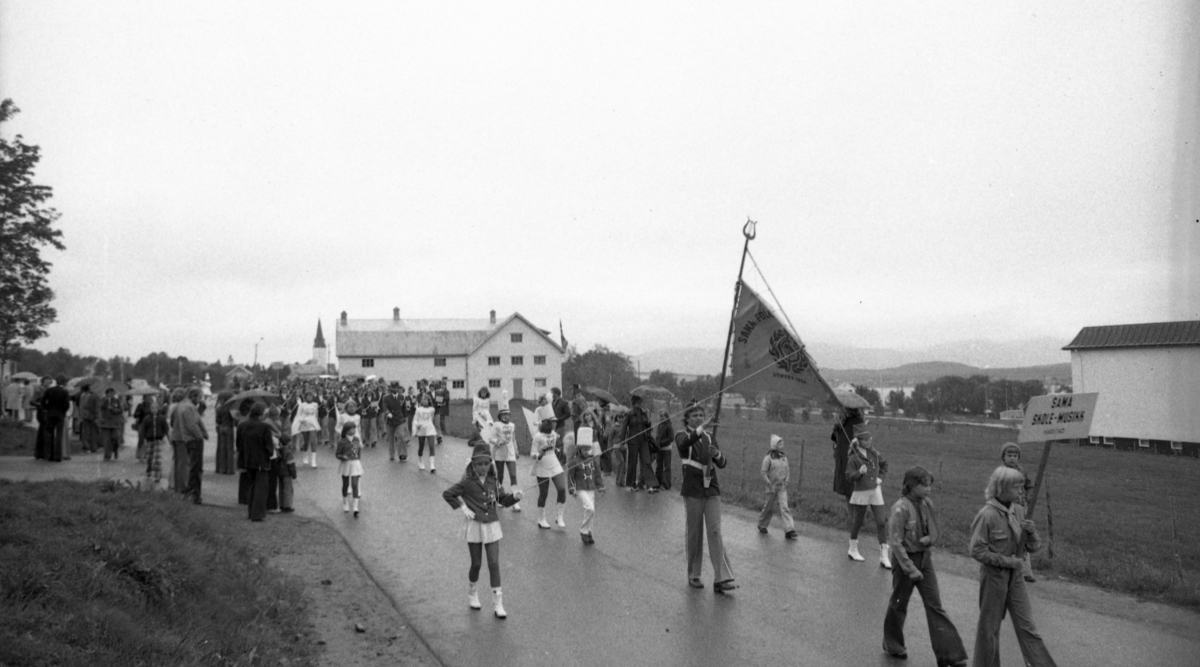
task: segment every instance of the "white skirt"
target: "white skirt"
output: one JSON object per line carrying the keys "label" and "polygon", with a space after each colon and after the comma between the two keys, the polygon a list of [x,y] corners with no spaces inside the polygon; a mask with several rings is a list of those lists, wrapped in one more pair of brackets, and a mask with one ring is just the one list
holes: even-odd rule
{"label": "white skirt", "polygon": [[498,541],[503,537],[500,521],[496,521],[485,523],[464,517],[463,527],[461,533],[468,543],[481,543],[486,544]]}
{"label": "white skirt", "polygon": [[849,504],[853,505],[868,506],[880,506],[884,505],[881,488],[877,485],[873,490],[854,491],[849,500]]}
{"label": "white skirt", "polygon": [[339,475],[346,477],[361,476],[363,473],[363,468],[360,460],[356,459],[352,460],[341,461],[339,464]]}

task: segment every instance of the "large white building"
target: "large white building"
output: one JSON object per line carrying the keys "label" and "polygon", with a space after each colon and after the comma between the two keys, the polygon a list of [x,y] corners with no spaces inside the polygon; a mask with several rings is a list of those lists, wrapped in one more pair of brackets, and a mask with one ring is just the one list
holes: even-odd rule
{"label": "large white building", "polygon": [[1090,443],[1122,449],[1138,449],[1200,457],[1200,320],[1158,323],[1085,327],[1065,349],[1071,352],[1072,386],[1074,393],[1099,393],[1090,433]]}
{"label": "large white building", "polygon": [[517,312],[498,322],[494,310],[487,319],[400,319],[400,308],[394,308],[392,319],[350,319],[342,312],[336,328],[335,351],[341,375],[372,375],[413,387],[419,379],[447,379],[452,399],[472,398],[481,386],[488,386],[494,401],[507,389],[511,398],[532,399],[554,387],[561,387],[564,350],[547,332],[535,326]]}

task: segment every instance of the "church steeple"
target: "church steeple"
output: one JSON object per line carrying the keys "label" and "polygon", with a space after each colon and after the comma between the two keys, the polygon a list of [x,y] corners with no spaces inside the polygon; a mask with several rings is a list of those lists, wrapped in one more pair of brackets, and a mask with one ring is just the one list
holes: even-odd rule
{"label": "church steeple", "polygon": [[318,320],[318,325],[316,335],[314,342],[314,348],[325,348],[326,346],[325,341],[323,335],[322,328],[320,320]]}
{"label": "church steeple", "polygon": [[327,367],[329,360],[329,353],[324,338],[320,319],[318,319],[318,323],[316,335],[313,348],[313,362],[318,365],[323,367]]}

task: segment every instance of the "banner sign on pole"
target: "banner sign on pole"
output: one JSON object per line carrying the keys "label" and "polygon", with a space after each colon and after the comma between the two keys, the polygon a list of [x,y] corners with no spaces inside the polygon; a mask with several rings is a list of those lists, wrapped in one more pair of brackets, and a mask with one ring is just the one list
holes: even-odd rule
{"label": "banner sign on pole", "polygon": [[1031,442],[1088,437],[1097,401],[1098,393],[1086,393],[1082,394],[1054,394],[1032,397],[1026,407],[1017,442]]}

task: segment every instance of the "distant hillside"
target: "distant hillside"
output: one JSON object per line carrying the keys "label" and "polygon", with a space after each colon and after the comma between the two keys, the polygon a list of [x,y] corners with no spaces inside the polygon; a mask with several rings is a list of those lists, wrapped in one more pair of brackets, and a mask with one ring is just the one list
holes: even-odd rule
{"label": "distant hillside", "polygon": [[886,369],[822,369],[822,374],[833,384],[846,382],[876,387],[912,386],[919,383],[931,381],[944,376],[962,376],[985,375],[993,379],[1003,379],[1015,381],[1051,379],[1057,383],[1071,383],[1071,369],[1069,363],[1013,368],[981,368],[953,362],[922,362]]}
{"label": "distant hillside", "polygon": [[[970,340],[905,350],[856,348],[847,346],[814,341],[809,342],[808,349],[821,369],[867,369],[872,370],[893,369],[926,362],[950,362],[976,368],[1003,369],[1025,368],[1069,364],[1070,354],[1061,349],[1068,341],[1046,337],[1001,343],[983,340]],[[656,369],[691,375],[714,375],[720,372],[722,347],[708,348],[669,348],[654,350],[632,357],[635,363],[639,362],[644,374]]]}

